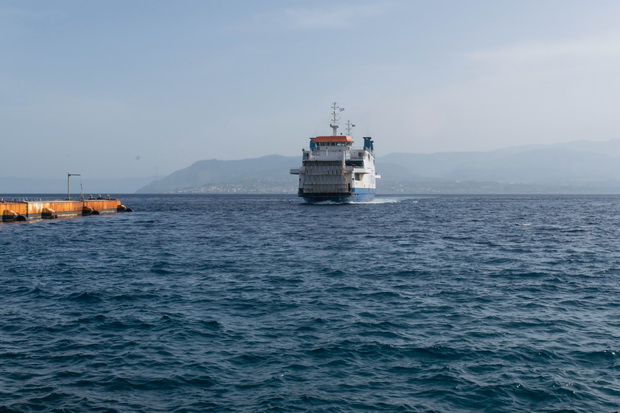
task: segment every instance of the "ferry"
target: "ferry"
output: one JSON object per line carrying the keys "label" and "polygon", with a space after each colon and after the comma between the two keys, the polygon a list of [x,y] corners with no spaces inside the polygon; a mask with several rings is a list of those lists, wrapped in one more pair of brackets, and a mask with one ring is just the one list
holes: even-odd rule
{"label": "ferry", "polygon": [[376,174],[373,141],[371,137],[364,137],[363,147],[359,149],[353,149],[354,140],[351,136],[351,128],[356,126],[347,121],[347,135],[338,135],[339,121],[339,113],[344,110],[335,103],[332,106],[332,119],[330,125],[333,134],[329,136],[318,136],[310,138],[309,149],[302,149],[302,168],[290,169],[291,174],[299,175],[299,183],[298,196],[303,198],[305,202],[312,203],[327,201],[342,203],[370,202],[376,196],[376,181],[381,176]]}

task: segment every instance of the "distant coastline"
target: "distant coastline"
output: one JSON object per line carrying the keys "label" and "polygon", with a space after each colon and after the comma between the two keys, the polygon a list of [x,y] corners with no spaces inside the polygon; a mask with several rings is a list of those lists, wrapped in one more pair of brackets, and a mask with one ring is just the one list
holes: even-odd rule
{"label": "distant coastline", "polygon": [[[377,188],[377,194],[607,194],[620,194],[620,139],[603,142],[580,141],[563,144],[517,147],[485,152],[466,152],[423,154],[396,153],[378,157],[379,172],[383,177]],[[297,187],[296,177],[288,176],[288,170],[297,164],[297,157],[272,155],[262,157],[235,161],[203,160],[140,188],[137,193],[244,193],[248,194],[294,193]]]}
{"label": "distant coastline", "polygon": [[[486,152],[465,152],[422,154],[394,153],[378,157],[378,171],[383,177],[377,188],[378,195],[393,194],[620,194],[620,139],[602,142],[579,141],[562,144],[518,147]],[[160,179],[154,177],[102,179],[84,179],[84,194],[166,193],[182,194],[295,194],[297,189],[297,177],[289,175],[289,170],[298,164],[298,156],[269,155],[257,158],[227,161],[213,159],[200,161]],[[0,194],[62,193],[66,186],[65,179],[40,179],[0,177]]]}

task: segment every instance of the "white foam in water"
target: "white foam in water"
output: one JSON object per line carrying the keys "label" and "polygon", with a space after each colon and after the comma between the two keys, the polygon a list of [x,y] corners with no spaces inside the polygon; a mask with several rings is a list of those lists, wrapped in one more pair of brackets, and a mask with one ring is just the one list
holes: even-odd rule
{"label": "white foam in water", "polygon": [[389,197],[377,197],[375,198],[371,201],[368,203],[375,204],[397,203],[401,202],[406,201],[412,201],[415,203],[417,203],[419,199],[424,198],[426,197],[416,196],[391,196]]}

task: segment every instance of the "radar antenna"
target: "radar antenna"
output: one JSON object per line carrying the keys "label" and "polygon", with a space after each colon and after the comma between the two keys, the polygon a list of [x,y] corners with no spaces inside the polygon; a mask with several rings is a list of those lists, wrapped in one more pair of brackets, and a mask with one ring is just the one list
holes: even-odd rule
{"label": "radar antenna", "polygon": [[332,122],[330,125],[333,131],[333,136],[337,136],[337,129],[339,128],[338,121],[341,119],[337,115],[338,112],[344,111],[344,108],[340,108],[335,101],[332,106]]}
{"label": "radar antenna", "polygon": [[355,124],[352,124],[350,120],[347,120],[346,128],[347,130],[347,136],[352,136],[351,133],[352,128],[356,127],[355,126]]}

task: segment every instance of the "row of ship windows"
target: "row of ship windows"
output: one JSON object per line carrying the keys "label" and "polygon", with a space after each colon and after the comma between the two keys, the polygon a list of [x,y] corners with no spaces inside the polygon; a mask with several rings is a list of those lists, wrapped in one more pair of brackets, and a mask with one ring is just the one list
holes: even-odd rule
{"label": "row of ship windows", "polygon": [[317,143],[317,146],[321,147],[326,146],[352,146],[352,143],[350,142],[327,142],[323,143]]}

